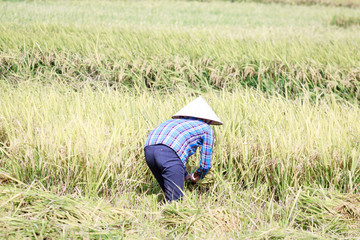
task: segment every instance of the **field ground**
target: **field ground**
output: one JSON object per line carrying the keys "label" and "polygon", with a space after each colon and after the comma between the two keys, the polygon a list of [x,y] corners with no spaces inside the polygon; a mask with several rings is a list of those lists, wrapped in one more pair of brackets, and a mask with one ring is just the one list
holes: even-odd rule
{"label": "field ground", "polygon": [[[157,239],[359,239],[360,217],[360,125],[360,89],[360,17],[358,1],[323,1],[234,2],[228,1],[30,1],[0,1],[0,237],[7,239],[122,239],[152,238]],[[209,102],[225,125],[213,127],[216,137],[212,170],[199,185],[186,184],[184,202],[164,204],[161,190],[144,162],[143,145],[149,131],[200,94]],[[196,170],[199,154],[188,162],[188,171]]]}

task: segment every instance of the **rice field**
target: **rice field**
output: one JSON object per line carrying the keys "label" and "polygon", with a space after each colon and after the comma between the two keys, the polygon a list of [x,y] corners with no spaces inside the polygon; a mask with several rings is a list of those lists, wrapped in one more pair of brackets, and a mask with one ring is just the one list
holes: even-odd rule
{"label": "rice field", "polygon": [[[358,1],[323,1],[109,1],[0,1],[0,238],[7,239],[309,239],[359,239],[360,217],[360,107],[360,18]],[[145,164],[143,146],[148,133],[198,95],[202,95],[225,124],[214,128],[216,141],[214,146],[213,169],[198,185],[186,184],[184,201],[164,205],[161,189]],[[200,156],[196,153],[186,165],[189,173],[197,168]]]}

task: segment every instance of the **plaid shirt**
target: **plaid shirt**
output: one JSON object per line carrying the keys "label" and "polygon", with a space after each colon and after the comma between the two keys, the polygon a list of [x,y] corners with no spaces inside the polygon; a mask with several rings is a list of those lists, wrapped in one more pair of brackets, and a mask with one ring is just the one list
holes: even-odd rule
{"label": "plaid shirt", "polygon": [[[200,167],[196,171],[199,175],[201,179],[203,179],[212,166],[211,159],[213,143],[214,143],[214,133],[210,126],[200,119],[188,118],[182,119],[173,119],[162,123],[150,133],[146,141],[145,146],[160,144],[167,145],[175,151],[185,166],[189,157],[194,154],[199,146],[202,146],[201,151]],[[185,175],[187,175],[187,171],[185,169]]]}

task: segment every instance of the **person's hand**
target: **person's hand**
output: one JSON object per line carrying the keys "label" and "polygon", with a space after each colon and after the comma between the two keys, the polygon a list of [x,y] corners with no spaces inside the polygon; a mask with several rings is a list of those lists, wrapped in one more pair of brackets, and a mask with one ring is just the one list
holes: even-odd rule
{"label": "person's hand", "polygon": [[200,176],[197,175],[197,173],[193,173],[192,175],[191,173],[191,178],[190,179],[192,183],[196,183],[200,180]]}
{"label": "person's hand", "polygon": [[185,181],[186,181],[191,179],[191,175],[189,174],[187,174],[186,178],[185,176]]}

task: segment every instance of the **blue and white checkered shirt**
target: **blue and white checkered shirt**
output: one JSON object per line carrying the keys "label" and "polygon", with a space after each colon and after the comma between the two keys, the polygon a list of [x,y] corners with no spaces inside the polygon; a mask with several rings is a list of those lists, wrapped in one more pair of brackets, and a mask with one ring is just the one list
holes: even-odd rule
{"label": "blue and white checkered shirt", "polygon": [[[199,146],[201,146],[201,152],[200,167],[196,171],[202,180],[203,179],[212,166],[211,159],[213,143],[214,143],[214,133],[209,125],[200,119],[188,118],[182,119],[173,119],[162,123],[150,133],[146,141],[145,146],[160,144],[167,145],[175,151],[185,166],[189,157],[194,154]],[[187,174],[186,170],[184,174]]]}

